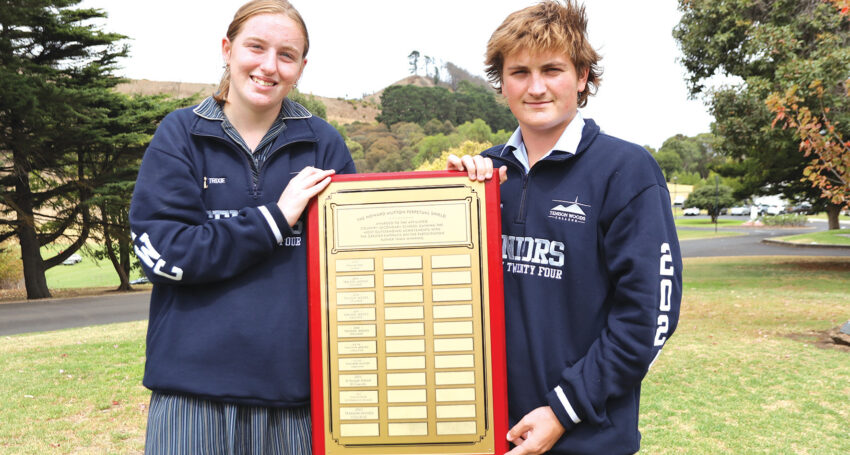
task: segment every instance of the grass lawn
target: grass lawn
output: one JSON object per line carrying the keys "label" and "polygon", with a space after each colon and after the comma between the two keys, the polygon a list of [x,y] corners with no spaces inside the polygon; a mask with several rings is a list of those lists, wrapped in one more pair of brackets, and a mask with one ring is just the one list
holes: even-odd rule
{"label": "grass lawn", "polygon": [[[58,265],[47,270],[46,276],[49,289],[105,287],[117,287],[121,282],[109,259],[98,260],[82,249],[76,253],[82,257],[82,261],[73,265]],[[42,256],[46,258],[55,255],[58,250],[65,247],[61,245],[42,246]],[[141,270],[131,270],[131,280],[141,276]]]}
{"label": "grass lawn", "polygon": [[[850,319],[850,258],[771,257],[686,259],[684,299],[679,327],[644,381],[641,411],[642,453],[653,454],[845,454],[850,453],[848,433],[850,384],[850,349],[828,348],[821,343],[822,332]],[[149,394],[140,384],[143,371],[145,322],[138,322],[0,338],[0,389],[4,394],[0,410],[0,453],[31,454],[56,453],[142,453]]]}
{"label": "grass lawn", "polygon": [[850,229],[843,229],[839,230],[835,230],[821,231],[790,236],[780,237],[778,239],[790,242],[804,244],[817,244],[840,245],[850,245]]}
{"label": "grass lawn", "polygon": [[[679,217],[674,220],[677,227],[699,227],[712,228],[716,225],[711,222],[710,218],[701,218]],[[740,220],[736,219],[718,219],[718,227],[739,227],[750,218],[747,217],[742,217]]]}

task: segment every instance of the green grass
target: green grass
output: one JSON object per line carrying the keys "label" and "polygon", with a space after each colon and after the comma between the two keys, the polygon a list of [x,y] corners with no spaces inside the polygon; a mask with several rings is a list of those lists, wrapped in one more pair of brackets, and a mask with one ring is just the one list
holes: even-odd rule
{"label": "green grass", "polygon": [[[825,212],[821,212],[814,215],[807,217],[811,220],[818,220],[825,221],[829,218]],[[839,221],[850,221],[850,215],[839,215]]]}
{"label": "green grass", "polygon": [[[823,347],[821,333],[850,319],[850,258],[769,257],[685,259],[684,297],[678,329],[645,379],[641,404],[642,453],[650,454],[850,454],[847,423],[850,419],[850,350]],[[0,387],[4,397],[0,404],[0,453],[29,454],[58,453],[142,453],[149,393],[140,385],[143,369],[145,322],[139,322],[0,338]]]}
{"label": "green grass", "polygon": [[839,325],[850,318],[850,258],[818,258],[773,257],[769,258],[721,258],[689,259],[685,261],[684,298],[679,327],[644,382],[641,413],[644,453],[657,454],[763,453],[768,454],[850,454],[850,440],[847,436],[847,423],[850,417],[847,399],[850,394],[850,350],[826,349],[820,346],[821,332]]}
{"label": "green grass", "polygon": [[839,230],[835,230],[821,231],[801,234],[792,236],[780,237],[778,239],[790,242],[804,244],[844,245],[850,245],[850,229],[843,229]]}
{"label": "green grass", "polygon": [[[83,288],[98,287],[117,287],[121,282],[109,259],[99,261],[83,249],[77,252],[82,258],[82,262],[73,265],[58,265],[47,270],[45,274],[49,289]],[[42,256],[46,258],[55,255],[57,251],[65,247],[61,244],[42,247]],[[134,269],[131,273],[131,280],[141,276],[141,272]]]}
{"label": "green grass", "polygon": [[0,338],[0,388],[4,396],[0,408],[0,453],[29,454],[55,453],[94,454],[112,453],[116,454],[141,453],[144,442],[144,430],[149,392],[141,386],[144,361],[144,335],[146,321]]}
{"label": "green grass", "polygon": [[[681,227],[699,227],[712,228],[716,225],[711,222],[710,218],[702,218],[680,217],[675,219],[676,226]],[[718,219],[718,227],[739,227],[750,218],[746,217],[739,220],[735,219]]]}

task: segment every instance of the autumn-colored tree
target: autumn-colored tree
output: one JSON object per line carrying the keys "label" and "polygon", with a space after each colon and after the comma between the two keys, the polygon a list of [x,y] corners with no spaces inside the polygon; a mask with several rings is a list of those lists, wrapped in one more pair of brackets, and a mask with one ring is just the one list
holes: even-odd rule
{"label": "autumn-colored tree", "polygon": [[[838,228],[838,214],[841,207],[811,183],[824,182],[841,185],[832,170],[838,170],[842,161],[833,159],[811,134],[823,131],[831,137],[822,143],[845,144],[840,138],[848,138],[850,121],[848,117],[847,70],[850,65],[850,29],[847,0],[678,0],[682,18],[673,33],[683,52],[683,63],[692,95],[705,95],[715,119],[711,129],[716,138],[715,147],[728,159],[715,168],[722,176],[738,178],[740,185],[735,191],[737,197],[754,194],[782,194],[790,200],[808,200],[820,210],[826,210],[831,228]],[[709,88],[717,82],[716,76],[722,77],[726,84]],[[784,122],[791,118],[802,130]],[[832,148],[842,157],[841,148]],[[815,151],[827,153],[821,157]]]}
{"label": "autumn-colored tree", "polygon": [[[820,189],[822,196],[838,206],[850,207],[850,131],[850,80],[847,76],[847,70],[850,66],[850,33],[847,28],[850,11],[850,0],[823,0],[833,4],[837,10],[842,26],[818,35],[815,50],[809,58],[791,60],[779,70],[787,86],[784,91],[772,92],[765,102],[774,116],[772,125],[793,130],[799,139],[799,149],[809,161],[803,172],[803,179]],[[839,229],[837,223],[831,223],[830,229]]]}

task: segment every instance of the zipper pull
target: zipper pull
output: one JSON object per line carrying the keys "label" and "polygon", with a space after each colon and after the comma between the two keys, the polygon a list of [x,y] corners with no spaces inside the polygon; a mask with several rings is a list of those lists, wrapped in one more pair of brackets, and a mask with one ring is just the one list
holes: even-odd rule
{"label": "zipper pull", "polygon": [[206,176],[204,176],[203,179],[203,189],[207,189],[208,187],[208,181]]}

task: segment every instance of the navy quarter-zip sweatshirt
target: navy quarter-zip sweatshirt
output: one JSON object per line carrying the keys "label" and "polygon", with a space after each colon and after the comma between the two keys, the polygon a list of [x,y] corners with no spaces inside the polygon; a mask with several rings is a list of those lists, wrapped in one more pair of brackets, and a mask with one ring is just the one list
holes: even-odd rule
{"label": "navy quarter-zip sweatshirt", "polygon": [[136,252],[147,276],[153,283],[147,341],[144,385],[157,392],[186,394],[213,400],[276,407],[306,406],[310,400],[307,323],[306,244],[302,220],[290,228],[276,202],[292,177],[307,166],[353,174],[355,167],[342,138],[333,127],[287,99],[282,107],[303,114],[286,118],[284,130],[276,137],[259,169],[252,170],[251,158],[223,131],[221,122],[202,116],[191,108],[174,111],[163,120],[144,156],[132,200],[130,218]]}
{"label": "navy quarter-zip sweatshirt", "polygon": [[556,153],[537,162],[527,173],[508,147],[496,146],[482,153],[494,160],[494,167],[508,166],[508,180],[501,186],[505,310],[510,422],[511,427],[534,408],[549,405],[567,430],[550,454],[610,454],[633,453],[639,449],[638,419],[641,381],[677,325],[682,291],[682,262],[666,183],[656,162],[644,148],[607,135],[590,119],[586,119],[576,154]]}

